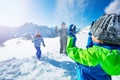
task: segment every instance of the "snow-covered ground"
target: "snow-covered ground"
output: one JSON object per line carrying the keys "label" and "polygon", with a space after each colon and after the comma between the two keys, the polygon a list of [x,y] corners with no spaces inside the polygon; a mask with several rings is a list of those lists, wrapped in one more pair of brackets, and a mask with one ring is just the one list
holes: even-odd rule
{"label": "snow-covered ground", "polygon": [[[23,40],[22,38],[18,38],[10,40],[4,43],[5,47],[1,47],[0,50],[0,80],[76,80],[76,64],[68,57],[64,54],[59,54],[59,47],[60,49],[59,41],[59,37],[55,38],[45,38],[45,41],[46,47],[44,47],[41,45],[42,54],[42,58],[41,61],[37,60],[35,55],[36,51],[32,42],[30,41],[32,40]],[[89,28],[86,28],[84,29],[76,35],[77,37],[77,46],[80,47],[85,48],[85,47],[87,40],[87,33],[89,30]],[[120,80],[118,76],[118,79],[114,77],[113,80]]]}
{"label": "snow-covered ground", "polygon": [[75,70],[76,66],[74,62],[68,57],[64,54],[59,55],[59,37],[51,39],[47,38],[45,40],[46,47],[42,47],[41,45],[42,53],[42,59],[41,61],[37,60],[35,55],[36,51],[33,44],[30,40],[28,41],[24,40],[21,38],[13,39],[8,41],[4,43],[5,45],[5,47],[0,48],[0,80],[71,80],[69,79],[75,80],[76,78],[76,74]]}

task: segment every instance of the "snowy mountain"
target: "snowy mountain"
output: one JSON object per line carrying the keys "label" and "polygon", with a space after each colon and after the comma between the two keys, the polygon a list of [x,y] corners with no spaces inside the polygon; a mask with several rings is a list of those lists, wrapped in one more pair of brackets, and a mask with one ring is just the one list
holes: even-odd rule
{"label": "snowy mountain", "polygon": [[0,26],[0,44],[7,40],[8,40],[12,38],[14,38],[14,37],[13,34],[14,36],[14,31],[17,30],[16,28],[4,26]]}
{"label": "snowy mountain", "polygon": [[[35,55],[36,51],[32,42],[30,41],[32,40],[26,40],[22,38],[10,39],[12,40],[7,41],[4,43],[5,47],[1,47],[0,50],[0,80],[76,80],[76,65],[69,57],[64,54],[60,54],[59,51],[60,46],[59,43],[59,37],[55,37],[57,38],[45,38],[45,41],[46,47],[41,46],[42,53],[42,57],[41,61],[37,60]],[[76,33],[77,39],[77,46],[80,47],[85,48],[85,47],[87,40],[87,34],[89,30],[88,26],[87,28],[83,29],[77,34]],[[113,80],[120,80],[119,77],[113,77]]]}
{"label": "snowy mountain", "polygon": [[43,37],[51,38],[55,37],[55,33],[54,28],[50,28],[47,26],[42,26],[31,23],[27,23],[18,27],[14,27],[0,26],[0,44],[10,39],[21,37],[21,36],[26,38],[29,39],[31,38],[31,35],[34,35],[36,29],[40,30],[41,33]]}
{"label": "snowy mountain", "polygon": [[25,34],[34,35],[34,34],[36,30],[36,29],[40,30],[42,36],[45,37],[51,38],[54,37],[53,34],[54,36],[53,32],[55,31],[50,30],[52,29],[46,26],[41,26],[31,23],[27,23],[18,28],[18,30],[16,32],[15,36],[18,37],[23,36]]}

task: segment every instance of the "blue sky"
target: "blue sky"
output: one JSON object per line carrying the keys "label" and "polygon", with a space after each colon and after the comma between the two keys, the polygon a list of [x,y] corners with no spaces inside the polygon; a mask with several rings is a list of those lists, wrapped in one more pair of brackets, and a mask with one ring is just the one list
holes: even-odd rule
{"label": "blue sky", "polygon": [[50,27],[59,26],[64,21],[67,25],[67,26],[73,23],[77,25],[79,27],[85,27],[91,24],[91,22],[95,20],[101,16],[101,15],[105,13],[106,6],[107,7],[108,7],[110,3],[114,1],[115,0],[0,0],[0,25],[13,26],[17,26],[25,24],[27,22],[31,22],[40,25],[45,25]]}

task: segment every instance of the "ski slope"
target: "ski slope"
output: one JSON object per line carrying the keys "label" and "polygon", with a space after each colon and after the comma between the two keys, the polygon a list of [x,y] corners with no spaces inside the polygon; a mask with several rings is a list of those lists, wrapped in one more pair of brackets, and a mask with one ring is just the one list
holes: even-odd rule
{"label": "ski slope", "polygon": [[[36,51],[32,42],[30,41],[32,40],[25,40],[21,38],[18,38],[10,40],[4,43],[5,47],[1,47],[0,50],[0,80],[76,80],[76,65],[69,57],[64,54],[59,54],[59,47],[60,49],[59,41],[59,37],[55,37],[57,38],[45,38],[45,41],[46,47],[41,46],[42,53],[42,57],[41,61],[37,60],[35,55]],[[89,27],[88,27],[84,29],[76,35],[77,37],[77,46],[80,47],[85,48],[85,47],[87,40],[87,34],[89,30]],[[113,77],[112,76],[113,80],[120,80],[120,78],[118,77]]]}

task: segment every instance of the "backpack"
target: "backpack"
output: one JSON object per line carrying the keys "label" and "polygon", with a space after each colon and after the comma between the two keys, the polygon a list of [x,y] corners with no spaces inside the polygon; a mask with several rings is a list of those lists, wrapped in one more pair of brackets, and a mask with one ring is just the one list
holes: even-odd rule
{"label": "backpack", "polygon": [[120,15],[114,14],[105,14],[102,16],[96,21],[94,23],[91,27],[90,29],[93,36],[98,39],[103,41],[105,43],[115,45],[120,45]]}

